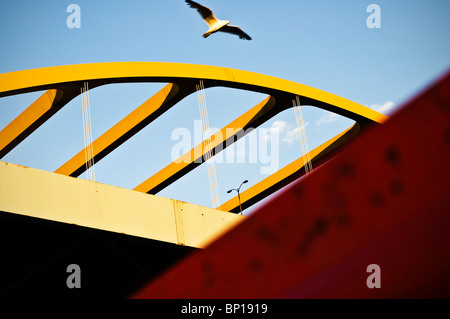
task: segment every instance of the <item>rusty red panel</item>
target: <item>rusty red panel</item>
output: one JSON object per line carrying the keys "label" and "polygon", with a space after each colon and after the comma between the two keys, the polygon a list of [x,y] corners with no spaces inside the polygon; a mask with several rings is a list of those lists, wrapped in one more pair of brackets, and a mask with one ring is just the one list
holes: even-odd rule
{"label": "rusty red panel", "polygon": [[[134,294],[133,298],[326,298],[450,298],[450,162],[450,73],[447,73],[426,90],[408,102],[385,124],[372,128],[346,147],[341,154],[316,170],[307,177],[297,181],[241,224],[205,249],[194,253]],[[376,263],[380,268],[380,288],[369,288],[365,282],[368,277],[367,266]]]}

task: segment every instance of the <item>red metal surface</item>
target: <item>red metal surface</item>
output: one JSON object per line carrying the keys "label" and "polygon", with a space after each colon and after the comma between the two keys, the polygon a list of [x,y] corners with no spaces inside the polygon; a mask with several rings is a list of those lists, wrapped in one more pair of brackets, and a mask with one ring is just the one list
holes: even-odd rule
{"label": "red metal surface", "polygon": [[[436,298],[450,297],[450,149],[450,74],[446,74],[432,86],[409,102],[384,125],[373,127],[345,148],[339,156],[316,170],[307,177],[296,182],[241,224],[205,249],[194,253],[134,294],[131,298]],[[369,275],[366,271],[369,264],[378,264],[381,268],[381,288],[368,288],[365,281]]]}

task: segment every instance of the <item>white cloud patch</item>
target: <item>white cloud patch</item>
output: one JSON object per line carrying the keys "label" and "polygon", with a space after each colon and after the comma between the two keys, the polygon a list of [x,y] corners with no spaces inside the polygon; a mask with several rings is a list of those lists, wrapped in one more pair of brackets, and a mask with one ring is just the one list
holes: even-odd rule
{"label": "white cloud patch", "polygon": [[275,121],[272,125],[268,130],[268,135],[272,136],[273,135],[276,133],[278,133],[280,135],[284,134],[288,129],[289,129],[290,125],[288,122],[284,121]]}
{"label": "white cloud patch", "polygon": [[[264,142],[274,138],[278,140],[283,143],[291,144],[295,141],[299,139],[298,134],[299,128],[295,125],[291,123],[284,121],[275,121],[270,128],[266,129],[260,130],[260,140]],[[305,129],[308,125],[308,122],[304,123]]]}
{"label": "white cloud patch", "polygon": [[368,107],[373,109],[376,111],[385,115],[387,115],[391,112],[396,108],[396,104],[395,103],[391,101],[388,101],[381,104],[374,104],[368,105]]}
{"label": "white cloud patch", "polygon": [[[300,129],[297,127],[293,128],[292,128],[286,132],[286,133],[281,139],[281,141],[286,143],[291,144],[299,140],[299,133]],[[310,124],[307,122],[305,123],[304,124],[304,129],[306,129],[306,127]]]}
{"label": "white cloud patch", "polygon": [[325,110],[325,114],[315,122],[317,126],[324,125],[328,125],[338,120],[340,117],[338,114],[326,111]]}

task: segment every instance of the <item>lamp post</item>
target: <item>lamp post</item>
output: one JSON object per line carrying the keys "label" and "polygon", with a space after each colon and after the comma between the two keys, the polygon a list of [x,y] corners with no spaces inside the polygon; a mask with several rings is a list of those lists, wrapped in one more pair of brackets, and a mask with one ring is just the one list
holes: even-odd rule
{"label": "lamp post", "polygon": [[242,185],[248,182],[248,180],[244,180],[241,184],[237,189],[231,189],[227,191],[227,193],[231,193],[233,190],[237,191],[239,203],[240,211],[241,215],[243,214],[242,211],[240,196],[240,189]]}

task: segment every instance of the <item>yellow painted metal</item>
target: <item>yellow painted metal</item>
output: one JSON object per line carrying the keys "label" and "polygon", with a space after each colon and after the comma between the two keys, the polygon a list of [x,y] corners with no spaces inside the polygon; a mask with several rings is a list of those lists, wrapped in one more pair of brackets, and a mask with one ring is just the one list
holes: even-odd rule
{"label": "yellow painted metal", "polygon": [[65,88],[66,92],[60,89],[50,89],[45,92],[34,102],[20,114],[2,130],[0,132],[0,158],[7,154],[12,149],[55,113],[65,104],[67,103],[71,96],[74,97],[73,92]]}
{"label": "yellow painted metal", "polygon": [[213,150],[213,154],[217,153],[217,149],[222,149],[230,145],[234,142],[234,135],[238,138],[243,136],[246,129],[251,127],[262,113],[265,113],[275,105],[275,99],[269,96],[263,101],[241,116],[233,121],[216,133],[212,135],[210,143],[206,140],[199,144],[188,152],[134,188],[133,190],[153,194],[155,194],[174,181],[194,168],[197,162],[197,166],[203,162],[203,158],[208,150]]}
{"label": "yellow painted metal", "polygon": [[[230,144],[224,145],[230,138],[226,133],[226,128],[246,128],[250,126],[256,127],[283,110],[292,106],[292,99],[299,95],[302,105],[310,105],[330,111],[355,120],[357,124],[350,132],[355,132],[373,123],[382,123],[389,118],[373,110],[336,95],[298,83],[266,75],[245,71],[219,67],[189,64],[156,62],[115,62],[60,66],[0,74],[0,97],[27,92],[46,89],[50,90],[78,86],[85,81],[89,81],[91,88],[111,83],[136,82],[171,82],[166,87],[100,137],[94,142],[95,158],[97,162],[135,133],[184,97],[195,91],[195,84],[202,79],[206,87],[221,86],[248,90],[268,94],[268,98],[221,130],[222,138],[214,139],[215,151],[220,144],[224,147]],[[155,193],[195,167],[195,159],[204,154],[205,142],[203,142],[181,158],[136,187],[136,191]],[[295,161],[272,176],[254,186],[251,195],[243,195],[243,200],[248,203],[280,185],[285,180],[297,174],[299,161]],[[84,155],[82,151],[55,172],[63,174],[77,176],[84,171],[85,163]],[[326,143],[311,153],[312,157],[327,153],[354,135],[344,132]],[[225,204],[220,208],[233,210],[233,204]],[[254,190],[259,189],[259,196]],[[251,193],[249,188],[247,194]]]}
{"label": "yellow painted metal", "polygon": [[[261,200],[283,187],[293,180],[296,179],[305,174],[304,166],[307,159],[306,155],[304,155],[299,158],[241,193],[240,194],[240,201],[243,208],[244,209]],[[309,152],[309,156],[313,164],[319,163],[322,158],[354,137],[359,130],[359,125],[356,123],[351,127]],[[222,204],[220,207],[216,208],[223,211],[238,213],[240,209],[239,206],[239,201],[237,196]]]}
{"label": "yellow painted metal", "polygon": [[[93,142],[93,155],[96,163],[97,162],[118,146],[145,126],[175,103],[174,98],[176,97],[177,101],[184,97],[189,91],[184,91],[180,92],[179,87],[173,83],[169,83],[162,89],[124,118],[103,134]],[[84,149],[56,170],[55,173],[73,176],[79,176],[85,169],[86,160],[90,160],[91,158],[86,159]]]}
{"label": "yellow painted metal", "polygon": [[72,83],[90,81],[90,87],[111,83],[138,82],[167,82],[191,84],[199,79],[203,79],[206,87],[216,85],[227,86],[271,94],[273,91],[286,94],[298,95],[318,102],[325,103],[332,112],[346,116],[348,115],[380,123],[386,121],[387,117],[371,109],[349,100],[327,92],[298,83],[266,75],[245,71],[213,66],[177,63],[157,62],[111,62],[109,63],[98,63],[60,66],[18,71],[0,74],[0,97],[21,93],[53,88]]}
{"label": "yellow painted metal", "polygon": [[29,127],[31,126],[50,109],[54,102],[56,98],[58,91],[57,89],[50,89],[42,95],[26,109],[14,120],[7,125],[0,133],[0,151],[4,150],[19,136]]}
{"label": "yellow painted metal", "polygon": [[4,162],[0,162],[0,212],[17,214],[120,233],[176,244],[202,248],[231,228],[246,218],[239,215],[215,210],[210,208],[174,200],[154,195],[146,194],[99,183],[84,180]]}

